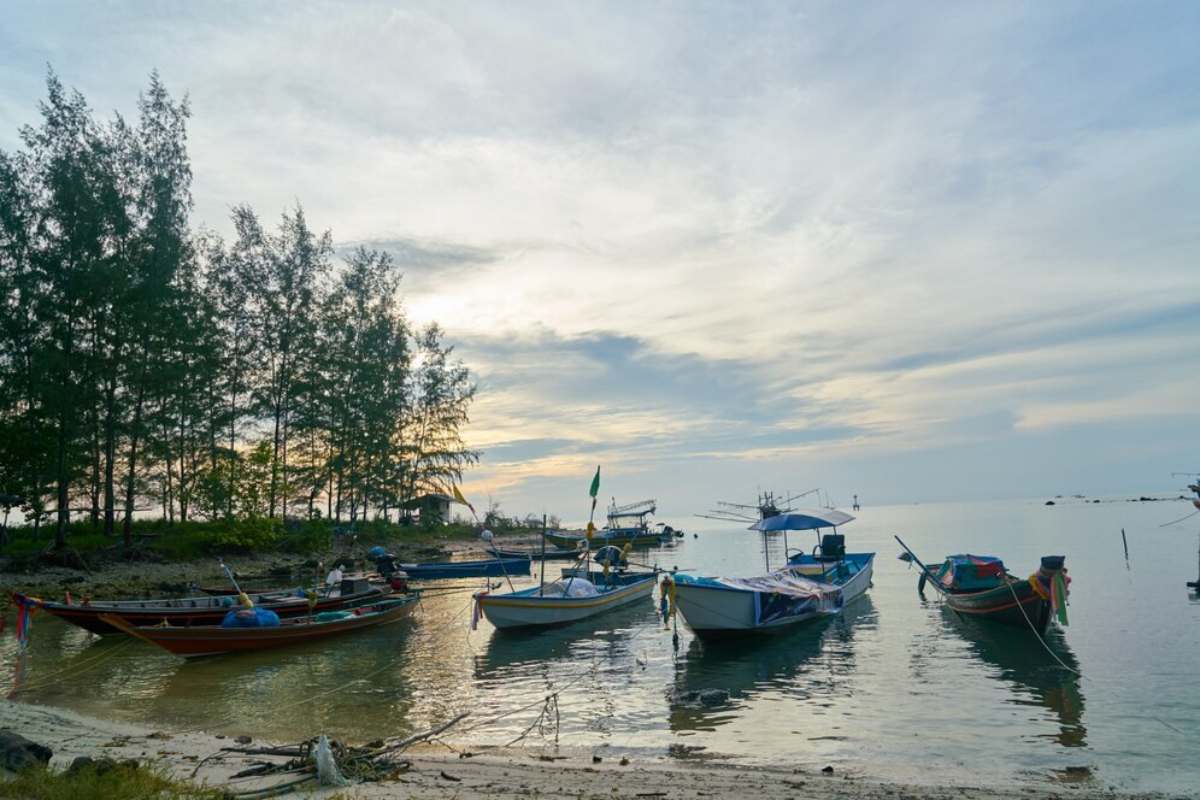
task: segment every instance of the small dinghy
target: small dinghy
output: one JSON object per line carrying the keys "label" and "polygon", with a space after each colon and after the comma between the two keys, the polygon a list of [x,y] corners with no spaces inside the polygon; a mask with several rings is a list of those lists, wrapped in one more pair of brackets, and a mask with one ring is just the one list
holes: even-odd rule
{"label": "small dinghy", "polygon": [[559,625],[575,622],[642,599],[651,595],[656,581],[656,572],[628,572],[617,569],[596,570],[566,569],[559,580],[522,590],[499,594],[484,591],[475,594],[475,612],[473,626],[482,615],[498,629],[525,628]]}

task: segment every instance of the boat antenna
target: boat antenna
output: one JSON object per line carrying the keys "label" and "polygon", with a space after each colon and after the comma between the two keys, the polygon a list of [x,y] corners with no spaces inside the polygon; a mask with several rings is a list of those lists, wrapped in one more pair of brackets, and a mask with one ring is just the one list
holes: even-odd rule
{"label": "boat antenna", "polygon": [[249,597],[242,591],[233,573],[223,560],[219,560],[220,565],[231,582],[237,593],[240,600],[248,607],[253,607],[253,604]]}

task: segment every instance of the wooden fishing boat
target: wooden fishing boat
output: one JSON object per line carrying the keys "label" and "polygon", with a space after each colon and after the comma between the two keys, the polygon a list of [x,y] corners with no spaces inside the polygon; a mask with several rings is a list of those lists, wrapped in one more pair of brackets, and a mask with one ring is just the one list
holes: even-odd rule
{"label": "wooden fishing boat", "polygon": [[927,567],[897,538],[921,569],[917,591],[923,595],[926,586],[931,586],[940,594],[948,607],[961,615],[1034,629],[1041,636],[1056,613],[1059,621],[1066,625],[1066,607],[1070,580],[1066,573],[1063,556],[1044,556],[1037,571],[1024,580],[1013,576],[999,558],[967,554],[949,555],[937,569]]}
{"label": "wooden fishing boat", "polygon": [[531,570],[531,559],[525,556],[510,558],[495,558],[483,560],[416,563],[402,563],[398,565],[408,576],[412,580],[421,580],[529,575]]}
{"label": "wooden fishing boat", "polygon": [[813,551],[795,553],[784,568],[771,571],[767,561],[767,574],[746,578],[711,577],[676,574],[666,591],[686,623],[699,637],[714,637],[778,631],[822,617],[840,613],[847,604],[864,593],[871,586],[875,553],[845,553],[843,536],[835,532],[837,526],[853,520],[853,516],[831,509],[782,513],[761,519],[749,527],[766,535],[779,531],[785,533],[794,530],[814,530],[832,528],[835,533],[824,535]]}
{"label": "wooden fishing boat", "polygon": [[418,598],[415,593],[398,598],[383,600],[338,611],[318,613],[312,616],[282,620],[270,627],[226,627],[220,624],[183,627],[135,626],[118,616],[102,615],[104,621],[123,632],[141,639],[182,657],[190,658],[279,647],[326,638],[401,620],[412,612]]}
{"label": "wooden fishing boat", "polygon": [[510,558],[493,557],[489,559],[440,562],[410,563],[399,562],[396,556],[387,552],[382,546],[373,546],[367,553],[367,557],[374,562],[376,568],[385,581],[402,572],[409,580],[423,580],[530,575],[531,559],[526,555]]}
{"label": "wooden fishing boat", "polygon": [[651,527],[647,518],[656,512],[656,501],[651,499],[620,506],[613,503],[607,511],[607,526],[594,532],[589,543],[586,534],[548,531],[543,536],[560,549],[577,551],[589,546],[593,549],[608,545],[620,547],[629,544],[635,547],[650,547],[668,543],[684,535],[665,525],[656,525],[657,530]]}
{"label": "wooden fishing boat", "polygon": [[494,551],[499,558],[507,559],[518,558],[528,558],[534,560],[574,560],[582,557],[582,553],[577,551],[549,550],[543,552],[536,550],[528,550],[498,549]]}
{"label": "wooden fishing boat", "polygon": [[607,575],[598,570],[562,578],[555,582],[509,593],[495,594],[486,591],[475,594],[475,612],[472,624],[476,624],[481,615],[498,629],[531,628],[559,625],[575,622],[648,597],[653,591],[656,573],[631,573],[614,571]]}
{"label": "wooden fishing boat", "polygon": [[[196,626],[220,624],[228,612],[239,605],[238,596],[202,596],[171,599],[92,601],[61,603],[14,593],[13,597],[47,612],[67,622],[94,633],[103,635],[119,633],[119,629],[103,618],[107,616],[121,619],[131,626],[165,625],[174,626]],[[303,589],[247,594],[255,606],[272,610],[281,618],[296,617],[314,612],[333,611],[352,605],[381,598],[393,592],[387,584],[374,584],[362,579],[346,579],[337,587],[319,592],[314,606],[310,608],[309,598]]]}
{"label": "wooden fishing boat", "polygon": [[[594,532],[590,543],[591,547],[596,548],[609,545],[618,547],[630,544],[635,547],[651,547],[668,543],[674,539],[674,535],[641,528],[605,528]],[[544,534],[547,540],[561,550],[579,552],[589,543],[585,534],[549,531]]]}

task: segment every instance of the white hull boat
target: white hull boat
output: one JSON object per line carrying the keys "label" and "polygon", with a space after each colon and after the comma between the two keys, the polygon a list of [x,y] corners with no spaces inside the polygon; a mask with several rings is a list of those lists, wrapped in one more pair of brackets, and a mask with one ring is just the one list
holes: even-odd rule
{"label": "white hull boat", "polygon": [[700,636],[777,631],[824,616],[840,613],[844,606],[864,593],[871,584],[874,553],[850,554],[818,571],[808,564],[793,564],[768,574],[750,579],[699,577],[681,574],[675,576],[675,604],[688,626]]}
{"label": "white hull boat", "polygon": [[497,629],[538,627],[568,624],[643,599],[651,594],[656,582],[654,573],[616,574],[608,577],[594,571],[591,581],[581,577],[565,577],[554,583],[514,592],[501,594],[482,592],[475,595],[475,622],[481,614]]}

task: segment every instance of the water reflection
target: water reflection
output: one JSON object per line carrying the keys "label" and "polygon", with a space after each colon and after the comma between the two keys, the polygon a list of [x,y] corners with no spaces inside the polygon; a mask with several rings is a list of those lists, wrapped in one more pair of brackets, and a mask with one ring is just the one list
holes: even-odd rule
{"label": "water reflection", "polygon": [[962,637],[973,654],[981,660],[999,670],[1000,678],[1014,686],[1012,703],[1045,708],[1057,718],[1058,732],[1049,737],[1065,747],[1085,747],[1087,731],[1083,723],[1084,699],[1080,684],[1081,678],[1059,665],[1054,655],[1078,674],[1079,663],[1061,630],[1052,625],[1044,638],[1053,656],[1037,640],[1031,631],[961,617],[943,606],[943,619],[946,630]]}
{"label": "water reflection", "polygon": [[855,640],[857,631],[874,626],[877,614],[869,596],[863,596],[841,615],[821,620],[778,634],[706,642],[693,638],[677,662],[673,682],[667,691],[670,729],[674,732],[711,731],[738,718],[738,712],[760,696],[781,695],[790,700],[822,703],[829,698],[847,693],[846,685],[855,672]]}

